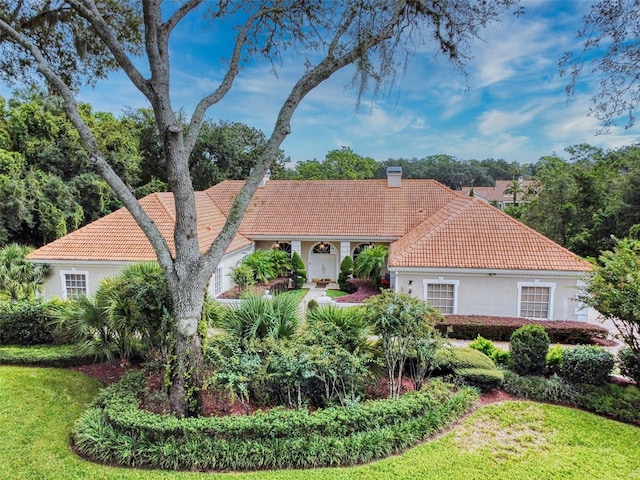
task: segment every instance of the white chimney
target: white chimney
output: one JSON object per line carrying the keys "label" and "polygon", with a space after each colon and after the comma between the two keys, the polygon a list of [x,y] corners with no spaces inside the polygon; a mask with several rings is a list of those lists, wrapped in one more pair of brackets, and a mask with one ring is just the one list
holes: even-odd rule
{"label": "white chimney", "polygon": [[401,187],[402,167],[398,166],[387,167],[387,186],[390,187],[397,188]]}
{"label": "white chimney", "polygon": [[259,188],[263,188],[270,179],[271,173],[272,172],[268,169],[265,173],[265,174],[261,180],[260,185],[259,183]]}

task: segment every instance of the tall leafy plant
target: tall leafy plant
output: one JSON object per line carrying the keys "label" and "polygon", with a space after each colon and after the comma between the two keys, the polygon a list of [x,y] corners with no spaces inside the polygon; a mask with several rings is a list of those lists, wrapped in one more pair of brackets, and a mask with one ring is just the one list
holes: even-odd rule
{"label": "tall leafy plant", "polygon": [[388,248],[384,245],[375,245],[361,251],[357,257],[354,266],[354,271],[360,278],[369,279],[377,286],[379,286],[381,282],[381,272],[386,264],[386,259],[388,252]]}
{"label": "tall leafy plant", "polygon": [[5,246],[0,251],[0,299],[4,299],[12,301],[32,299],[41,288],[43,283],[50,274],[50,267],[47,265],[41,265],[37,266],[25,258],[33,249],[33,248],[13,243]]}
{"label": "tall leafy plant", "polygon": [[291,277],[294,289],[300,289],[304,284],[307,278],[307,274],[304,263],[298,252],[294,252],[292,256],[292,270]]}
{"label": "tall leafy plant", "polygon": [[[379,336],[386,363],[390,398],[400,396],[405,366],[408,358],[415,354],[416,350],[424,347],[423,343],[433,337],[434,323],[442,318],[441,314],[421,300],[404,293],[395,293],[384,289],[381,294],[370,298],[365,302],[366,318],[374,325],[375,333]],[[423,360],[427,360],[426,355]]]}

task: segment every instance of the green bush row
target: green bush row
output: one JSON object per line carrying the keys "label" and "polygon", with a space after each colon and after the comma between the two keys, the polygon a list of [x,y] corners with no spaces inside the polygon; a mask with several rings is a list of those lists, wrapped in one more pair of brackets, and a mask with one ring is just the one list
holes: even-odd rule
{"label": "green bush row", "polygon": [[573,321],[538,321],[509,317],[497,317],[466,315],[447,315],[444,322],[437,325],[441,333],[451,338],[474,340],[479,336],[495,341],[509,341],[513,332],[522,326],[535,324],[543,326],[552,343],[573,344],[591,344],[593,338],[606,339],[609,333],[607,329],[601,326]]}
{"label": "green bush row", "polygon": [[342,408],[333,407],[310,413],[306,411],[277,409],[248,416],[194,418],[182,419],[140,411],[137,406],[143,380],[139,374],[127,374],[119,383],[105,389],[95,404],[79,421],[74,429],[73,440],[79,452],[100,461],[140,467],[199,470],[235,470],[281,468],[305,468],[357,464],[392,454],[414,445],[429,435],[443,428],[470,409],[478,397],[477,390],[467,387],[456,390],[441,382],[431,382],[424,390],[407,394],[397,400],[377,400]]}
{"label": "green bush row", "polygon": [[548,378],[536,376],[520,376],[513,372],[506,371],[503,389],[512,395],[537,401],[561,404],[582,408],[617,420],[640,425],[640,389],[632,386],[622,387],[611,383],[601,386],[585,384],[573,384],[555,375]]}
{"label": "green bush row", "polygon": [[0,302],[0,345],[21,345],[26,346],[44,344],[49,344],[54,341],[52,324],[53,318],[48,304],[38,300],[23,300],[12,302]]}
{"label": "green bush row", "polygon": [[10,346],[0,347],[0,364],[11,365],[26,365],[56,367],[63,367],[88,364],[93,363],[94,359],[93,355],[79,353],[75,345],[39,345],[30,347]]}

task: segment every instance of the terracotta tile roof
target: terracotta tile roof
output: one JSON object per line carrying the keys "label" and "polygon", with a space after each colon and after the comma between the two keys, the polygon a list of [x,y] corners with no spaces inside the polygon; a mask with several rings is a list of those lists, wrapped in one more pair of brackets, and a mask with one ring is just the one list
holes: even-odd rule
{"label": "terracotta tile roof", "polygon": [[389,265],[395,267],[415,267],[497,269],[544,270],[555,271],[587,271],[591,269],[590,264],[537,232],[522,224],[508,215],[477,199],[459,196],[421,224],[391,245],[389,256]]}
{"label": "terracotta tile roof", "polygon": [[[474,195],[487,201],[488,202],[513,202],[513,194],[506,195],[504,191],[512,185],[513,181],[507,180],[497,180],[494,187],[473,187]],[[524,180],[521,182],[524,190],[530,187],[536,189],[538,186],[538,182],[531,180]],[[461,195],[468,196],[472,187],[463,187],[460,191]],[[517,200],[520,200],[524,197],[524,193],[517,193]]]}
{"label": "terracotta tile roof", "polygon": [[[382,237],[398,238],[428,218],[458,195],[433,180],[402,180],[402,188],[388,188],[386,180],[305,181],[286,181],[270,180],[263,188],[259,188],[254,196],[238,232],[250,238],[254,236],[343,236]],[[228,213],[232,202],[244,181],[225,181],[205,191],[224,214]]]}
{"label": "terracotta tile roof", "polygon": [[[132,261],[155,260],[156,256],[148,240],[131,215],[124,207],[36,250],[29,255],[29,259],[54,260],[116,261]],[[173,251],[173,232],[175,217],[173,197],[172,193],[154,193],[140,200],[141,205],[158,227]],[[224,225],[225,217],[215,205],[211,202],[206,194],[200,192],[195,194],[198,214],[198,233],[200,246],[202,251],[210,245]],[[251,244],[251,241],[237,234],[227,251],[232,251]]]}
{"label": "terracotta tile roof", "polygon": [[[392,240],[388,265],[398,267],[436,267],[576,271],[589,271],[590,265],[562,247],[480,200],[462,196],[432,180],[402,180],[401,188],[388,188],[386,179],[355,181],[270,181],[255,194],[229,251],[250,245],[252,239],[263,238],[279,239],[307,237],[324,238],[332,236],[373,241],[385,239]],[[47,260],[91,260],[134,261],[155,259],[155,255],[148,241],[129,213],[123,208],[31,253],[29,258]],[[244,183],[240,181],[225,181],[203,192],[196,193],[200,247],[204,251],[216,237],[222,228],[234,198]],[[175,212],[172,193],[156,193],[143,198],[140,203],[158,226],[172,249]]]}

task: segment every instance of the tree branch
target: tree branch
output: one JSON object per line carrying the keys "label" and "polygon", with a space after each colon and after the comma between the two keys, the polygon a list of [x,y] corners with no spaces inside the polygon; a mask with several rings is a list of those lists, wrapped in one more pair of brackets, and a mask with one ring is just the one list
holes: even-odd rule
{"label": "tree branch", "polygon": [[[271,165],[280,146],[286,137],[291,132],[290,121],[299,104],[306,95],[334,73],[353,62],[372,47],[377,45],[391,37],[393,31],[397,26],[404,10],[404,3],[400,1],[391,18],[377,34],[367,36],[341,57],[335,58],[329,53],[312,69],[305,73],[292,89],[280,110],[273,132],[267,143],[265,150],[259,158],[253,171],[235,198],[226,220],[225,224],[221,232],[206,253],[203,260],[205,270],[210,270],[217,265],[224,252],[233,239],[242,220],[244,213],[262,178]],[[345,33],[346,29],[339,28],[336,37]],[[336,43],[337,37],[330,44]]]}
{"label": "tree branch", "polygon": [[203,3],[204,0],[189,0],[184,4],[175,12],[171,16],[161,27],[164,35],[170,35],[171,32],[180,21],[188,14],[193,10]]}
{"label": "tree branch", "polygon": [[89,154],[91,162],[96,169],[107,182],[130,212],[151,243],[161,264],[172,265],[173,261],[168,245],[157,227],[142,208],[135,197],[103,157],[94,135],[81,117],[76,100],[72,91],[54,70],[50,68],[42,52],[25,37],[5,22],[0,19],[0,30],[4,32],[16,43],[32,55],[37,65],[37,69],[63,98],[67,115],[72,123],[79,133],[82,144]]}
{"label": "tree branch", "polygon": [[226,95],[233,85],[233,83],[239,72],[239,65],[241,54],[249,33],[251,26],[255,20],[265,13],[264,11],[259,11],[247,20],[238,34],[230,61],[229,67],[219,87],[213,92],[199,101],[192,116],[185,142],[185,152],[190,155],[195,145],[206,111],[213,105],[220,101]]}
{"label": "tree branch", "polygon": [[96,7],[94,2],[90,0],[66,0],[78,13],[90,23],[105,43],[122,69],[132,82],[147,98],[151,99],[154,93],[149,87],[148,82],[135,66],[118,40],[113,30],[105,21],[101,14]]}

